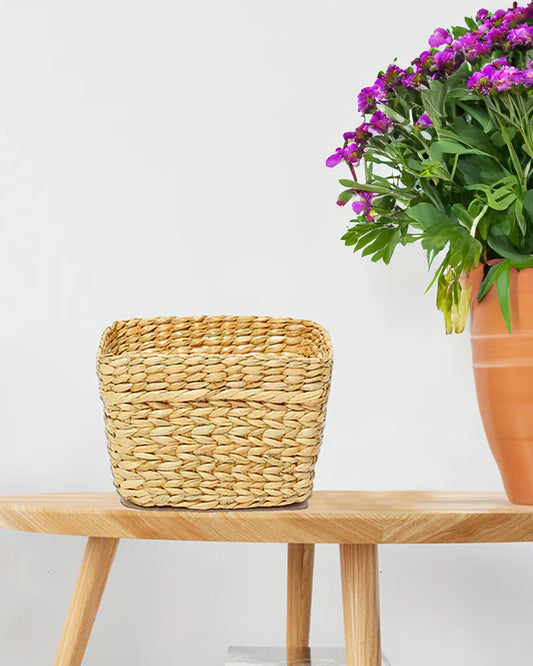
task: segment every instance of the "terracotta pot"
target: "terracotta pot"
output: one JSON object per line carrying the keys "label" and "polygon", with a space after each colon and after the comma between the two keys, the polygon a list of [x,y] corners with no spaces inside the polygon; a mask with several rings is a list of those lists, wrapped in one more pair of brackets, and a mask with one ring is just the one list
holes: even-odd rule
{"label": "terracotta pot", "polygon": [[479,406],[484,427],[492,452],[499,468],[508,498],[512,503],[533,505],[533,268],[528,268],[519,272],[512,268],[510,285],[512,333],[508,333],[500,310],[495,286],[479,304],[475,298],[483,274],[481,266],[470,275],[473,283],[472,326],[471,338],[475,381]]}

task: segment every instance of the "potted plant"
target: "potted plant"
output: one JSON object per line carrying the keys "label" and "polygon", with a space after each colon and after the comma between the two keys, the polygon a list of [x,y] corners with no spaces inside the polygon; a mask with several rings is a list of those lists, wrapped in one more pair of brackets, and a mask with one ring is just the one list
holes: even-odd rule
{"label": "potted plant", "polygon": [[349,205],[355,214],[342,240],[372,260],[389,263],[396,247],[419,241],[434,272],[430,285],[437,284],[437,307],[443,312],[447,333],[463,331],[469,312],[472,308],[472,341],[476,387],[485,429],[511,501],[533,505],[533,1],[528,6],[490,11],[481,8],[473,18],[465,18],[465,25],[436,29],[429,39],[429,46],[404,69],[395,63],[379,73],[373,85],[362,88],[356,100],[363,121],[343,135],[343,143],[325,162],[330,168],[344,162],[351,176],[339,182],[344,188],[336,204]]}

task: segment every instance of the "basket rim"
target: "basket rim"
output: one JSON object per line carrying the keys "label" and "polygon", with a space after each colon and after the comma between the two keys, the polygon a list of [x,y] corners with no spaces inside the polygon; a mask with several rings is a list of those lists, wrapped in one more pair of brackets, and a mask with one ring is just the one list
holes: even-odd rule
{"label": "basket rim", "polygon": [[132,359],[147,358],[157,358],[166,359],[171,358],[187,360],[194,359],[202,360],[227,359],[243,360],[253,358],[267,360],[286,359],[287,361],[310,362],[322,361],[326,363],[332,361],[334,354],[330,351],[310,356],[305,356],[289,353],[276,353],[266,354],[254,352],[239,354],[222,354],[218,353],[208,354],[180,354],[172,352],[125,352],[118,354],[108,353],[100,354],[98,357],[99,363],[108,359],[130,358]]}
{"label": "basket rim", "polygon": [[[333,351],[330,333],[323,325],[311,320],[283,317],[274,317],[254,315],[202,315],[200,316],[162,316],[150,318],[134,318],[115,321],[104,330],[101,337],[98,353],[98,362],[121,358],[127,359],[152,358],[159,358],[164,359],[173,358],[187,360],[196,359],[200,360],[227,359],[243,360],[253,358],[271,360],[283,358],[291,361],[308,362],[318,361],[331,362],[333,358]],[[172,320],[196,322],[214,320],[219,321],[240,319],[239,318],[270,322],[274,324],[291,323],[305,325],[320,332],[323,337],[325,348],[309,356],[289,351],[274,353],[251,352],[235,353],[205,352],[177,353],[173,351],[147,350],[143,351],[126,351],[119,353],[114,353],[104,349],[109,335],[119,324],[151,324],[166,323]]]}

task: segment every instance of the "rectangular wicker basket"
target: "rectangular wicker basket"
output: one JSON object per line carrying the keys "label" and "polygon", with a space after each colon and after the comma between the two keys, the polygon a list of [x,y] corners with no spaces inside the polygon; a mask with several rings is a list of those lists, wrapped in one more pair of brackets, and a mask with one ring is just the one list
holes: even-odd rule
{"label": "rectangular wicker basket", "polygon": [[314,468],[321,442],[332,367],[332,350],[329,335],[323,327],[311,321],[262,317],[205,317],[138,319],[116,322],[104,331],[99,348],[97,365],[113,479],[119,495],[127,502],[144,507],[183,507],[202,509],[281,506],[305,501],[312,492]]}

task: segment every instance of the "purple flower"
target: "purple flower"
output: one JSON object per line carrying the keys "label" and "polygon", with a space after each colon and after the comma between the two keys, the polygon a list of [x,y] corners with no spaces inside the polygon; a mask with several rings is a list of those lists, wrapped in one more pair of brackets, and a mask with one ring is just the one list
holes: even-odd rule
{"label": "purple flower", "polygon": [[492,45],[491,41],[485,35],[481,34],[466,33],[466,34],[454,42],[454,50],[458,51],[462,51],[468,60],[475,60],[483,55],[487,55],[491,52]]}
{"label": "purple flower", "polygon": [[494,67],[495,68],[499,68],[503,66],[505,66],[509,64],[506,56],[503,56],[493,61],[490,66]]}
{"label": "purple flower", "polygon": [[507,65],[506,61],[503,63],[499,63],[498,65],[492,64],[488,64],[482,67],[480,71],[481,76],[490,79],[494,76],[498,69],[500,69],[503,65]]}
{"label": "purple flower", "polygon": [[370,125],[367,123],[362,123],[353,131],[348,131],[343,134],[343,139],[346,141],[356,141],[360,144],[364,143],[370,135]]}
{"label": "purple flower", "polygon": [[533,38],[533,26],[526,25],[522,25],[522,26],[509,30],[507,34],[507,40],[513,48],[514,47],[520,45],[532,46]]}
{"label": "purple flower", "polygon": [[478,72],[473,73],[466,83],[469,90],[477,90],[485,94],[490,93],[493,89],[493,76],[498,72],[498,68],[501,67],[501,63],[497,61],[494,62],[498,64],[497,68],[491,64],[486,65]]}
{"label": "purple flower", "polygon": [[380,134],[384,134],[388,129],[392,127],[392,122],[390,118],[383,112],[378,110],[372,116],[370,120],[370,126],[375,133]]}
{"label": "purple flower", "polygon": [[513,7],[508,10],[504,19],[509,22],[513,22],[515,25],[519,23],[526,22],[533,14],[528,15],[533,7],[531,4],[526,8],[522,7],[518,7],[516,2],[513,3]]}
{"label": "purple flower", "polygon": [[[429,51],[424,51],[416,58],[411,62],[411,65],[414,66],[416,75],[420,75],[424,74],[428,72],[433,62],[432,55]],[[407,85],[401,78],[402,85]]]}
{"label": "purple flower", "polygon": [[383,86],[383,90],[392,91],[399,78],[407,72],[394,64],[391,64],[387,69],[383,76],[377,79],[376,84],[379,82]]}
{"label": "purple flower", "polygon": [[350,162],[354,163],[359,161],[359,157],[358,153],[359,147],[357,143],[350,143],[346,145],[342,151],[344,158]]}
{"label": "purple flower", "polygon": [[418,59],[421,65],[424,66],[427,62],[432,56],[431,52],[426,50],[421,53]]}
{"label": "purple flower", "polygon": [[368,138],[369,130],[370,132],[370,127],[368,123],[363,122],[363,123],[356,128],[357,137],[356,137],[360,142]]}
{"label": "purple flower", "polygon": [[364,87],[358,95],[358,112],[365,113],[369,109],[375,106],[375,91],[374,87]]}
{"label": "purple flower", "polygon": [[422,128],[426,128],[432,126],[433,126],[433,124],[430,118],[425,111],[418,119],[414,124],[414,125]]}
{"label": "purple flower", "polygon": [[326,166],[331,168],[337,165],[344,159],[343,148],[337,147],[335,153],[328,157],[326,161]]}
{"label": "purple flower", "polygon": [[382,80],[377,80],[373,86],[363,88],[358,95],[358,108],[359,112],[364,113],[376,106],[376,104],[385,101],[386,97],[386,93],[385,93]]}
{"label": "purple flower", "polygon": [[522,82],[525,88],[529,88],[533,86],[533,69],[529,68],[525,70],[524,70],[522,74],[523,74]]}
{"label": "purple flower", "polygon": [[472,74],[467,83],[468,90],[477,90],[484,94],[489,94],[495,92],[502,92],[510,90],[515,87],[521,85],[528,87],[531,85],[528,73],[528,69],[524,70],[520,70],[515,67],[510,65],[505,57],[501,57],[482,67],[480,71]]}
{"label": "purple flower", "polygon": [[419,86],[421,77],[420,73],[411,73],[401,77],[400,82],[404,87],[409,88],[415,88]]}
{"label": "purple flower", "polygon": [[371,192],[359,191],[358,194],[361,200],[352,202],[352,208],[355,213],[359,215],[363,215],[369,221],[373,221],[372,208],[372,200],[375,195]]}
{"label": "purple flower", "polygon": [[501,25],[490,29],[486,32],[485,37],[486,41],[490,44],[491,48],[500,47],[504,47],[507,41],[508,25]]}
{"label": "purple flower", "polygon": [[452,48],[447,48],[443,50],[435,53],[433,57],[435,66],[439,69],[443,69],[455,60],[455,54]]}
{"label": "purple flower", "polygon": [[429,46],[432,48],[437,48],[444,44],[451,44],[452,38],[448,31],[442,28],[437,28],[429,38]]}
{"label": "purple flower", "polygon": [[496,71],[496,73],[491,76],[491,82],[496,91],[502,92],[510,89],[515,85],[522,83],[522,72],[515,67],[507,66]]}
{"label": "purple flower", "polygon": [[337,165],[344,160],[353,163],[359,162],[364,149],[364,142],[368,135],[357,130],[354,132],[348,132],[344,135],[353,135],[354,138],[361,138],[361,143],[353,141],[349,143],[342,148],[337,147],[335,153],[328,157],[326,161],[326,166],[331,168]]}
{"label": "purple flower", "polygon": [[489,13],[487,9],[479,9],[476,15],[476,18],[478,22],[484,22],[487,18]]}
{"label": "purple flower", "polygon": [[468,79],[467,86],[469,90],[477,90],[487,95],[492,89],[492,85],[491,81],[489,77],[485,76],[480,72],[476,72]]}

